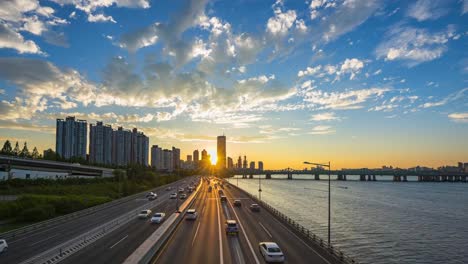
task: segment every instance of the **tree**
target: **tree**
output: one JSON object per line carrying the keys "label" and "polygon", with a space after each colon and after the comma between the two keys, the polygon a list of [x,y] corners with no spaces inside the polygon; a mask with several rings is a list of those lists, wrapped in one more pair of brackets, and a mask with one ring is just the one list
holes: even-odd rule
{"label": "tree", "polygon": [[44,150],[44,154],[43,159],[47,160],[51,160],[53,161],[57,160],[57,156],[55,152],[51,149],[50,148],[45,151]]}
{"label": "tree", "polygon": [[12,153],[12,148],[11,144],[9,140],[6,140],[3,147],[1,151],[1,154],[7,155],[11,155]]}
{"label": "tree", "polygon": [[22,157],[29,157],[30,155],[30,153],[27,146],[27,142],[24,142],[24,146],[22,150],[21,151],[19,156]]}
{"label": "tree", "polygon": [[12,154],[15,156],[18,156],[20,153],[19,145],[18,142],[16,142],[15,147]]}
{"label": "tree", "polygon": [[36,147],[35,146],[31,155],[32,158],[35,159],[39,158],[40,156]]}

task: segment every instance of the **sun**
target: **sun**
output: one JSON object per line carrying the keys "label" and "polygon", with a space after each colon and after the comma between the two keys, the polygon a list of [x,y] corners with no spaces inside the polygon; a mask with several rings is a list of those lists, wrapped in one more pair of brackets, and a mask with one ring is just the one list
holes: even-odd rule
{"label": "sun", "polygon": [[214,165],[216,165],[217,161],[217,153],[214,151],[209,151],[211,164]]}

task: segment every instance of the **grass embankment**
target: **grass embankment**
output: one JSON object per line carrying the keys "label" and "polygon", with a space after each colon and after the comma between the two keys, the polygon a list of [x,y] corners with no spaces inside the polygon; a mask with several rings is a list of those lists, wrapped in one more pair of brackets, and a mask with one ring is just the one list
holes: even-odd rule
{"label": "grass embankment", "polygon": [[18,199],[14,201],[4,201],[0,202],[0,222],[6,222],[0,225],[0,233],[15,229],[25,225],[81,210],[126,196],[137,193],[178,180],[182,176],[161,176],[151,175],[142,179],[132,179],[118,180],[118,177],[109,179],[78,179],[48,180],[44,179],[30,180],[13,179],[8,181],[0,182],[0,195],[18,195]]}

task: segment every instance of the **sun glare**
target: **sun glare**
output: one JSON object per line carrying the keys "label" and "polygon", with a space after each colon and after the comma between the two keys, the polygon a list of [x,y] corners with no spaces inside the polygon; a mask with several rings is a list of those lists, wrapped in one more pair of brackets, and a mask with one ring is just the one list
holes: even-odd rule
{"label": "sun glare", "polygon": [[217,161],[217,153],[214,151],[209,151],[211,164],[214,165],[216,165]]}

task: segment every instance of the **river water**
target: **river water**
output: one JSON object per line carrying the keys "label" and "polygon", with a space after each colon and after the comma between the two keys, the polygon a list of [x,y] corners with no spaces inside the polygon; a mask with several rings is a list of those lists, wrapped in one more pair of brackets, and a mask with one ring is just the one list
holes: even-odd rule
{"label": "river water", "polygon": [[[331,181],[331,206],[332,210],[331,225],[331,243],[358,261],[364,263],[386,264],[391,263],[468,263],[468,183],[393,182],[389,181],[363,182],[352,180],[346,181]],[[304,179],[294,174],[295,180],[287,180],[285,175],[274,175],[272,180],[261,179],[262,199],[326,240],[327,236],[328,210],[328,181],[324,180],[319,181]],[[242,179],[230,178],[230,182],[253,194],[258,195],[259,179]]]}

